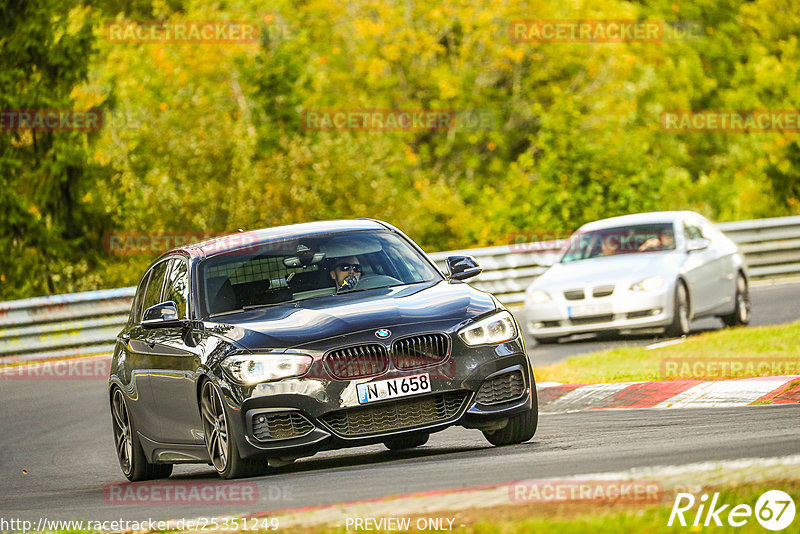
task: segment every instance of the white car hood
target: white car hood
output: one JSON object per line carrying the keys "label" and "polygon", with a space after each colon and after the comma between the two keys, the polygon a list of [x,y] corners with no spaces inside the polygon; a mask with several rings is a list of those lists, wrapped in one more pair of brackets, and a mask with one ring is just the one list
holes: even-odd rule
{"label": "white car hood", "polygon": [[668,279],[678,275],[686,254],[676,251],[661,252],[635,253],[581,260],[568,263],[558,263],[554,265],[533,282],[530,289],[561,290],[599,285],[620,284],[631,284],[651,276],[660,275]]}

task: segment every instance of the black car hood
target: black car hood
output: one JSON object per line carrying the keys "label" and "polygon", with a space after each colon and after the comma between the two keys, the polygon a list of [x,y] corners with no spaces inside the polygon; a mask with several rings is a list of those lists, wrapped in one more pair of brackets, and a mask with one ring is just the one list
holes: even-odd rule
{"label": "black car hood", "polygon": [[388,288],[382,288],[311,299],[229,314],[215,318],[215,322],[206,322],[206,327],[248,349],[270,348],[281,349],[368,329],[390,328],[397,325],[452,320],[454,324],[469,318],[493,311],[498,307],[493,297],[464,283],[442,281],[434,284],[419,284]]}

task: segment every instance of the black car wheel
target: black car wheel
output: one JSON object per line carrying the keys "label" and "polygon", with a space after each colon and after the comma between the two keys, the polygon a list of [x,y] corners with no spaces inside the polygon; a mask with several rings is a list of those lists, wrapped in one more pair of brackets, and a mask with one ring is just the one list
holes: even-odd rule
{"label": "black car wheel", "polygon": [[250,460],[241,458],[235,442],[231,435],[226,414],[219,393],[211,381],[206,381],[203,385],[201,393],[200,407],[204,430],[204,438],[211,463],[215,469],[222,478],[229,479],[252,476],[262,473],[265,469],[266,465],[263,460]]}
{"label": "black car wheel", "polygon": [[731,327],[748,325],[750,318],[750,311],[751,305],[748,286],[743,274],[739,274],[737,278],[737,284],[735,298],[736,305],[732,314],[720,317],[726,326]]}
{"label": "black car wheel", "polygon": [[399,450],[417,447],[424,445],[429,440],[429,434],[425,433],[414,434],[387,439],[384,444],[389,450]]}
{"label": "black car wheel", "polygon": [[676,285],[674,301],[673,321],[666,330],[666,334],[671,337],[681,337],[689,334],[690,328],[689,324],[690,308],[687,290],[683,281],[678,281]]}
{"label": "black car wheel", "polygon": [[494,431],[483,431],[485,437],[492,445],[501,446],[522,443],[531,439],[536,431],[538,423],[538,409],[536,405],[531,409],[511,417],[504,428]]}
{"label": "black car wheel", "polygon": [[124,393],[119,388],[115,388],[112,395],[112,424],[116,450],[120,466],[125,476],[131,481],[138,481],[170,477],[173,468],[173,464],[153,464],[148,462],[137,435],[135,425],[130,415]]}
{"label": "black car wheel", "polygon": [[532,406],[530,409],[509,418],[507,425],[498,430],[490,431],[483,431],[484,436],[492,445],[499,446],[522,443],[531,439],[535,434],[538,424],[538,400],[535,382],[531,376],[531,384]]}

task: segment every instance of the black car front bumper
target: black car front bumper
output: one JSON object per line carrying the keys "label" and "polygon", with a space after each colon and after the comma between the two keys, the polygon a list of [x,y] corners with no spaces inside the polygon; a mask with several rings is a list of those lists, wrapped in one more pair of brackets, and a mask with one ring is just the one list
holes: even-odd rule
{"label": "black car front bumper", "polygon": [[[380,443],[390,438],[410,433],[433,433],[455,425],[484,430],[495,430],[502,427],[509,417],[537,407],[535,382],[522,339],[518,339],[495,345],[468,347],[455,338],[450,357],[440,364],[407,371],[393,369],[368,379],[341,380],[328,376],[321,364],[321,354],[315,357],[319,362],[318,372],[299,378],[261,384],[246,389],[223,383],[231,430],[243,458],[277,458],[287,460],[312,455],[319,451]],[[424,373],[430,376],[431,392],[360,405],[355,393],[357,384]]]}

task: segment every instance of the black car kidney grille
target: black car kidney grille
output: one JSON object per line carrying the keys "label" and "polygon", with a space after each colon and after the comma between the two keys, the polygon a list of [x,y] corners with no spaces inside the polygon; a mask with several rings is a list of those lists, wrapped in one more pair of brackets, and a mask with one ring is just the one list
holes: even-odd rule
{"label": "black car kidney grille", "polygon": [[325,414],[321,419],[341,436],[357,436],[389,432],[434,424],[452,419],[461,412],[469,393],[464,391],[456,391],[397,401],[378,404],[374,406],[360,407]]}
{"label": "black car kidney grille", "polygon": [[523,376],[521,371],[516,370],[487,380],[482,384],[477,394],[476,400],[479,404],[490,405],[513,400],[522,396],[525,392],[525,385]]}
{"label": "black car kidney grille", "polygon": [[334,350],[325,356],[325,362],[329,371],[335,378],[344,379],[364,378],[381,374],[388,369],[389,359],[386,348],[379,344],[369,344]]}
{"label": "black car kidney grille", "polygon": [[583,289],[576,289],[564,291],[564,295],[567,300],[581,300],[585,298],[584,291]]}
{"label": "black car kidney grille", "polygon": [[285,439],[303,436],[311,432],[315,427],[308,419],[298,412],[282,412],[278,413],[268,413],[256,414],[253,418],[253,435],[258,439],[263,441],[270,440]]}
{"label": "black car kidney grille", "polygon": [[394,364],[398,369],[405,370],[434,365],[443,361],[448,357],[450,350],[450,337],[443,334],[426,334],[400,339],[394,342],[392,346],[392,356]]}
{"label": "black car kidney grille", "polygon": [[598,286],[593,288],[593,297],[602,297],[609,296],[614,293],[615,285],[608,285],[606,286]]}

